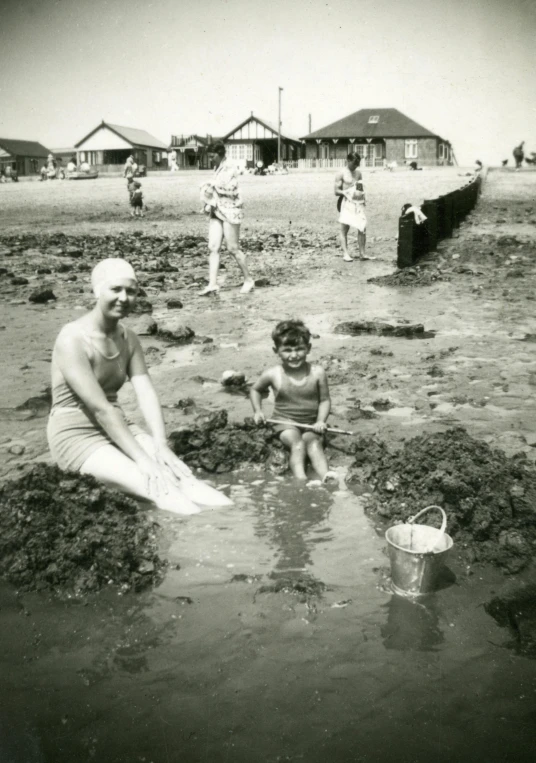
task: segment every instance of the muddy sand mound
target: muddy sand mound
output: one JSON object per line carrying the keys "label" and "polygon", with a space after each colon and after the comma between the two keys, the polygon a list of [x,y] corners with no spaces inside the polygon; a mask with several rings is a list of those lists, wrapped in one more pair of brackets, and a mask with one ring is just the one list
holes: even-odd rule
{"label": "muddy sand mound", "polygon": [[169,438],[170,444],[175,454],[184,459],[190,467],[198,467],[210,473],[226,473],[246,464],[265,464],[275,473],[285,472],[288,466],[288,458],[278,443],[277,437],[270,428],[258,427],[251,418],[246,418],[243,423],[229,423],[226,410],[220,410],[199,418],[195,424],[184,426],[170,433]]}
{"label": "muddy sand mound", "polygon": [[472,437],[461,427],[439,433],[422,435],[407,441],[399,451],[392,452],[384,442],[371,438],[359,438],[353,445],[354,459],[347,477],[348,483],[367,482],[373,490],[366,509],[368,513],[394,522],[403,521],[428,505],[437,504],[445,509],[448,519],[448,532],[456,541],[456,547],[469,561],[490,562],[510,573],[518,572],[530,562],[536,551],[536,469],[523,453],[508,458],[504,452]]}
{"label": "muddy sand mound", "polygon": [[120,586],[125,590],[140,590],[156,583],[162,578],[165,564],[157,555],[156,526],[136,502],[120,493],[106,489],[89,476],[63,472],[56,467],[38,464],[19,479],[8,482],[0,489],[0,510],[2,529],[0,536],[0,576],[25,591],[48,589],[61,593],[83,594],[96,591],[109,584]]}

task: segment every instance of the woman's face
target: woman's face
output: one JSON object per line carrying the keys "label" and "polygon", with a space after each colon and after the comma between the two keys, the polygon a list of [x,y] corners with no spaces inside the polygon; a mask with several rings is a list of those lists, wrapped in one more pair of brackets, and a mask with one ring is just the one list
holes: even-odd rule
{"label": "woman's face", "polygon": [[107,318],[118,320],[127,316],[131,311],[135,305],[138,291],[138,284],[134,279],[126,278],[118,278],[104,284],[101,288],[98,299],[98,304],[103,314]]}
{"label": "woman's face", "polygon": [[219,154],[211,152],[209,155],[211,163],[212,163],[217,167],[220,165],[223,160],[224,157]]}

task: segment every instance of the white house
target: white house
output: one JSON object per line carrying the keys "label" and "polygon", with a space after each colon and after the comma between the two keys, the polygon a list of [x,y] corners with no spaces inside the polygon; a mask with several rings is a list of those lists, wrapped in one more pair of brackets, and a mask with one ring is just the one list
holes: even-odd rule
{"label": "white house", "polygon": [[124,164],[128,156],[132,154],[138,165],[144,165],[149,169],[167,169],[167,146],[161,141],[143,130],[113,124],[102,121],[99,125],[81,140],[75,144],[78,162],[86,161],[91,165],[100,169],[112,169]]}

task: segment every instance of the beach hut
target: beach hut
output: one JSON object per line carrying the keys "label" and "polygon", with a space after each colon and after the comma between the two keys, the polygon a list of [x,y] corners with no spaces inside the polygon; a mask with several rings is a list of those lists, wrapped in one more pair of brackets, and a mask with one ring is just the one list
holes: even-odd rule
{"label": "beach hut", "polygon": [[9,165],[13,171],[15,169],[19,177],[39,174],[41,167],[46,164],[48,154],[51,153],[49,149],[45,147],[39,142],[33,141],[0,138],[0,168],[5,170]]}
{"label": "beach hut", "polygon": [[103,120],[96,128],[75,144],[76,152],[79,166],[84,160],[101,172],[115,172],[124,164],[129,155],[133,155],[138,166],[143,165],[150,170],[167,169],[167,145],[144,130],[108,123]]}

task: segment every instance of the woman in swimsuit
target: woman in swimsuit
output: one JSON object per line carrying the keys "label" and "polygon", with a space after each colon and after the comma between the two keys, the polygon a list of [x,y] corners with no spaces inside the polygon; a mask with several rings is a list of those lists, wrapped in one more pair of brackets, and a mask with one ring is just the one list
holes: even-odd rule
{"label": "woman in swimsuit", "polygon": [[[92,272],[91,281],[97,303],[91,312],[63,328],[57,338],[52,359],[52,408],[47,429],[47,436],[53,460],[60,468],[92,475],[99,481],[122,491],[153,502],[160,508],[183,514],[199,513],[199,509],[184,492],[192,471],[167,446],[162,411],[145,363],[143,351],[136,335],[121,324],[121,319],[127,316],[135,304],[138,286],[133,268],[124,259],[110,258],[99,262]],[[117,393],[128,377],[133,385],[139,405],[152,436],[127,420],[117,401]]]}
{"label": "woman in swimsuit", "polygon": [[201,186],[201,198],[205,205],[205,211],[209,216],[209,235],[208,240],[209,254],[209,284],[199,293],[203,296],[219,291],[217,280],[220,261],[220,249],[224,239],[229,253],[233,256],[241,271],[244,279],[241,293],[249,293],[254,287],[254,282],[249,273],[246,255],[240,250],[239,243],[240,225],[243,219],[242,202],[238,185],[236,166],[226,159],[226,150],[222,141],[209,146],[209,155],[215,166],[214,178]]}

